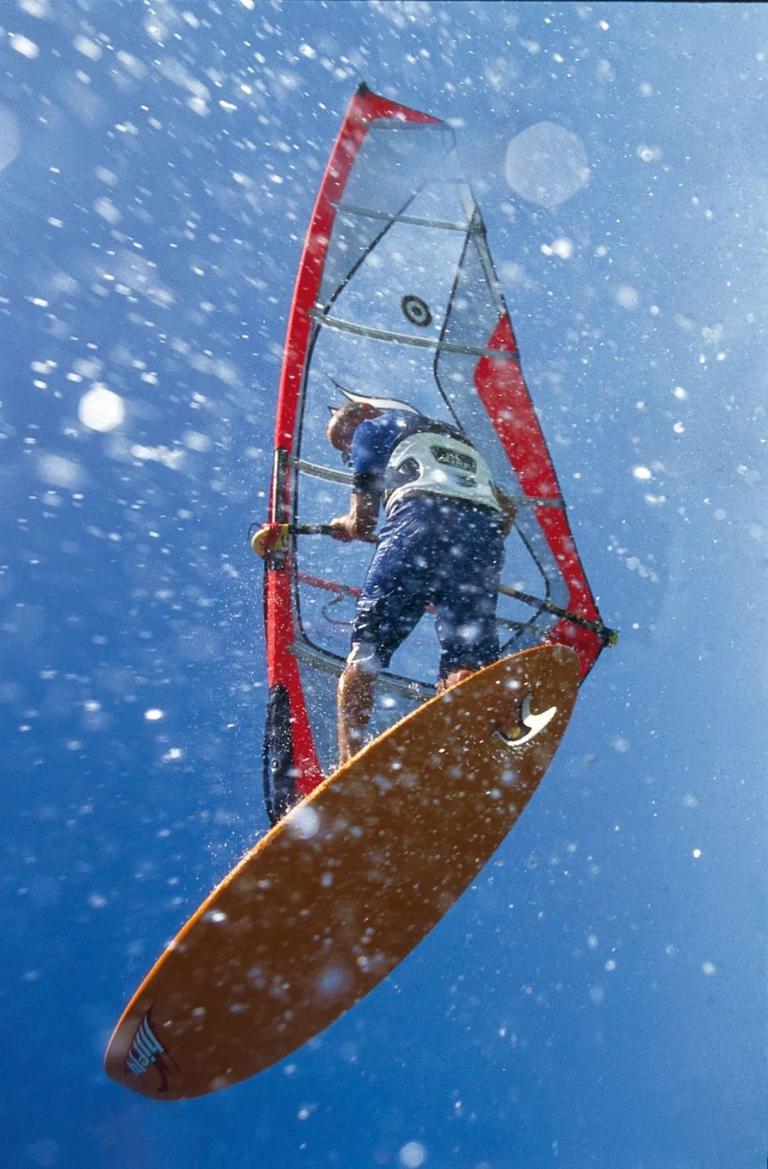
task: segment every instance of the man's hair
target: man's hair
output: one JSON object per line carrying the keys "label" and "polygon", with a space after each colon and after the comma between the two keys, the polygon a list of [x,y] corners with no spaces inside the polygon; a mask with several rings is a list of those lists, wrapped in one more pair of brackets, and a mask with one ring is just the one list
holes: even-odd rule
{"label": "man's hair", "polygon": [[378,415],[380,411],[375,407],[370,404],[365,402],[352,401],[343,404],[338,407],[331,407],[334,418],[339,418],[343,420],[352,420],[356,417],[360,417],[360,420]]}
{"label": "man's hair", "polygon": [[358,402],[348,402],[334,410],[329,424],[328,435],[332,445],[337,449],[344,450],[344,442],[339,440],[343,431],[348,436],[356,430],[358,425],[364,421],[378,416],[380,411],[368,403]]}

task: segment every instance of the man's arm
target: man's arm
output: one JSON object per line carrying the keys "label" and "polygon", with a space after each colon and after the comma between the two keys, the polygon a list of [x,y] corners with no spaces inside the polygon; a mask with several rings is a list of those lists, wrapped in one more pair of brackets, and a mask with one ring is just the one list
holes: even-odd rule
{"label": "man's arm", "polygon": [[379,493],[359,492],[354,492],[351,497],[349,512],[343,516],[332,519],[330,523],[334,538],[347,542],[354,540],[358,540],[375,543],[375,532],[380,500]]}

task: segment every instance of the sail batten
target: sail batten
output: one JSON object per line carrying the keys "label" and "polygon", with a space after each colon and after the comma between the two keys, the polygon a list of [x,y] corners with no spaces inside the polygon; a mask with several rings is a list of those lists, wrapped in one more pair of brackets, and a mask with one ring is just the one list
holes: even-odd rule
{"label": "sail batten", "polygon": [[336,209],[345,213],[366,218],[380,219],[390,223],[402,223],[440,230],[444,230],[475,233],[481,230],[476,224],[460,221],[453,221],[433,219],[386,212],[373,208],[359,206],[345,202],[341,202],[336,205]]}
{"label": "sail batten", "polygon": [[346,485],[351,488],[353,478],[352,473],[339,470],[296,458],[290,458],[290,464],[296,470],[312,477]]}
{"label": "sail batten", "polygon": [[384,329],[378,329],[324,313],[315,308],[310,314],[313,320],[325,327],[347,332],[377,340],[453,353],[458,353],[501,361],[506,360],[519,361],[519,355],[514,351],[507,351],[500,349],[448,343],[435,338],[414,336]]}

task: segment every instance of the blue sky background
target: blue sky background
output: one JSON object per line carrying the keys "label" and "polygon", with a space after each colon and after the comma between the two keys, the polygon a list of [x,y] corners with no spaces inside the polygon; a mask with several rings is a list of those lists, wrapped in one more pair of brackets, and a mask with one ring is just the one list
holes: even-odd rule
{"label": "blue sky background", "polygon": [[[764,1164],[766,623],[766,280],[768,11],[761,4],[271,3],[252,0],[6,0],[0,7],[0,637],[0,740],[2,744],[3,1164],[21,1169],[385,1166],[402,1169],[749,1169]],[[277,372],[296,264],[319,177],[348,99],[358,82],[452,121],[485,216],[531,387],[566,496],[577,541],[606,619],[622,636],[589,678],[563,745],[538,796],[482,877],[420,948],[368,999],[295,1057],[241,1086],[205,1100],[162,1106],[134,1097],[103,1077],[101,1052],[126,997],[189,912],[264,828],[259,761],[264,694],[261,573],[245,541],[249,523],[265,514]],[[519,198],[505,179],[506,150],[519,133],[547,121],[578,135],[589,165],[589,184],[552,209]],[[84,395],[106,386],[122,400],[123,423],[104,433],[90,427]]]}

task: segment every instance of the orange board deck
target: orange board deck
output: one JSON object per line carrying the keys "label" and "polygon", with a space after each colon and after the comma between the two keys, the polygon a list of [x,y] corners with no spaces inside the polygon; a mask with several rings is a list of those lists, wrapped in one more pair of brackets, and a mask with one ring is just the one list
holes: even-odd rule
{"label": "orange board deck", "polygon": [[524,651],[491,665],[405,717],[328,778],[253,847],[191,917],[149,973],[122,1014],[105,1054],[109,1076],[144,1096],[169,1100],[199,1096],[236,1083],[274,1064],[319,1033],[378,984],[417,945],[470,884],[510,830],[537,787],[563,735],[576,698],[580,671],[574,651],[552,644]]}

